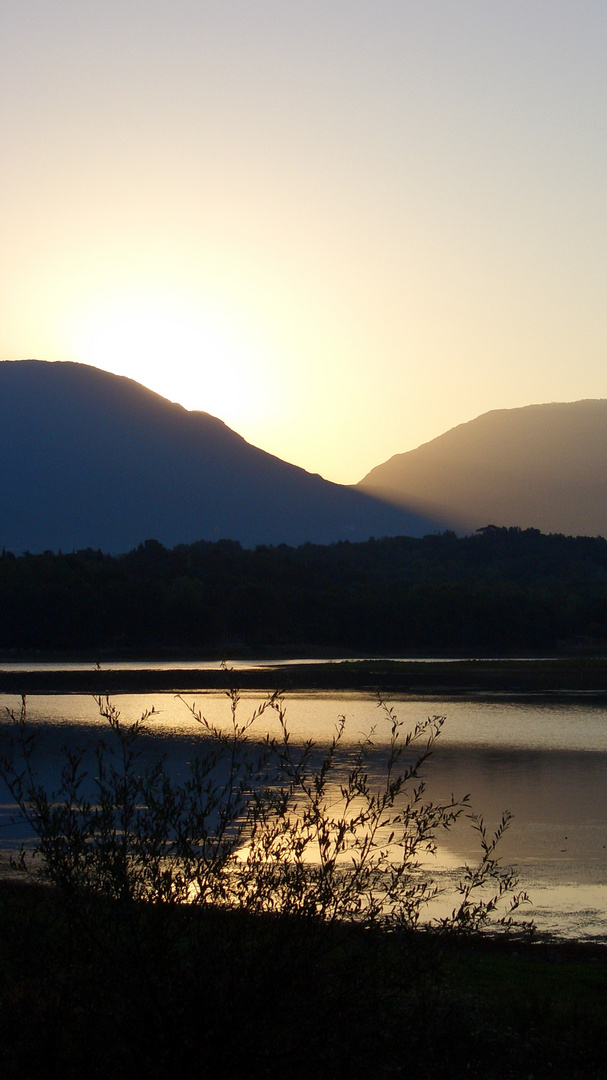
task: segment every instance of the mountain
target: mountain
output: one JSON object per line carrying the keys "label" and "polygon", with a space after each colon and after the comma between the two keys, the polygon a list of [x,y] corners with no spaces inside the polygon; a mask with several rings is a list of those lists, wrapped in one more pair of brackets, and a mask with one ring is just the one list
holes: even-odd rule
{"label": "mountain", "polygon": [[325,543],[342,539],[359,540],[388,535],[420,536],[436,530],[436,523],[351,488],[334,484],[252,446],[218,419],[206,413],[185,410],[131,380],[80,364],[28,360],[0,362],[0,449],[2,468],[0,475],[0,546],[14,552],[95,548],[110,553],[121,553],[152,537],[166,546],[225,538],[240,541],[243,545]]}
{"label": "mountain", "polygon": [[409,507],[440,521],[443,527],[468,532],[490,524],[498,526],[516,526],[572,535],[607,536],[607,399],[536,405],[515,409],[491,411],[455,428],[412,451],[395,456],[370,471],[357,486],[359,490]]}

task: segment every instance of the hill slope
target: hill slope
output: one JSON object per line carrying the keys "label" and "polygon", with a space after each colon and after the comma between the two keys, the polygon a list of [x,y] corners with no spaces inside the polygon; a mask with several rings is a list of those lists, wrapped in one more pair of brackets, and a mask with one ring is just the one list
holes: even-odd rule
{"label": "hill slope", "polygon": [[28,360],[0,363],[0,398],[3,420],[0,430],[0,497],[1,503],[0,546],[13,551],[70,550],[91,547],[115,554],[126,550],[151,537],[168,546],[205,539],[231,538],[249,547],[262,543],[327,543],[340,539],[363,540],[372,535],[424,535],[437,527],[423,517],[383,503],[355,489],[333,484],[255,448],[217,419],[204,412],[190,412],[134,382],[85,365]]}
{"label": "hill slope", "polygon": [[607,535],[607,399],[537,405],[517,409],[492,411],[454,429],[408,453],[397,455],[373,470],[357,485],[358,489],[416,509],[440,521],[446,527],[469,531],[487,525],[528,527],[572,535]]}

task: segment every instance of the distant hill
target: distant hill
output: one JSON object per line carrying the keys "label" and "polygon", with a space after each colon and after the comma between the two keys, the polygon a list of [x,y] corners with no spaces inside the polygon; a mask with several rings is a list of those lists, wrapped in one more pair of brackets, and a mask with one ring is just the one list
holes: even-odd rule
{"label": "distant hill", "polygon": [[536,405],[516,409],[492,411],[455,428],[412,451],[395,456],[366,475],[357,486],[359,490],[392,500],[396,505],[405,505],[442,522],[442,526],[468,532],[486,525],[513,526],[569,535],[607,536],[607,399]]}
{"label": "distant hill", "polygon": [[167,545],[225,538],[240,541],[243,545],[320,543],[399,535],[420,536],[436,530],[436,522],[384,503],[355,489],[333,484],[253,447],[219,420],[204,412],[188,411],[130,380],[82,364],[28,361],[0,362],[0,455],[0,547],[14,552],[95,548],[112,554],[127,551],[149,537]]}

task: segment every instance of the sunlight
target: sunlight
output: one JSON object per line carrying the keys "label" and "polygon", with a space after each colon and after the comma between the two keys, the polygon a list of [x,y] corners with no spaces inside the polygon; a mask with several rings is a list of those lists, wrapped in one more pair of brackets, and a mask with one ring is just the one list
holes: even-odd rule
{"label": "sunlight", "polygon": [[109,305],[97,306],[78,319],[72,338],[71,352],[74,359],[117,374],[126,375],[158,393],[191,409],[204,410],[232,425],[256,412],[267,411],[269,395],[262,384],[263,366],[254,346],[240,327],[221,313],[204,309],[202,305],[158,297],[135,300],[129,298]]}

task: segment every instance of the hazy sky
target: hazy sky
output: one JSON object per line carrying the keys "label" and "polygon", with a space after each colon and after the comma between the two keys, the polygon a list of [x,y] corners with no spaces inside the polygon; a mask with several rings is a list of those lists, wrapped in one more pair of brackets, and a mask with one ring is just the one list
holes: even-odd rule
{"label": "hazy sky", "polygon": [[121,0],[0,0],[0,88],[2,107],[0,357],[82,361],[130,376],[189,408],[207,409],[261,447],[338,482],[356,482],[372,467],[490,409],[607,395],[607,5],[601,0]]}

